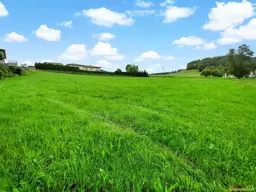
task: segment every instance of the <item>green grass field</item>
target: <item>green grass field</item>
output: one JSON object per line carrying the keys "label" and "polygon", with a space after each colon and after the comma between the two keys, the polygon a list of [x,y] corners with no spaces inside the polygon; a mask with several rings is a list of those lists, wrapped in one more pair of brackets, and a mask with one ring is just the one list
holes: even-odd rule
{"label": "green grass field", "polygon": [[170,74],[170,76],[175,77],[201,77],[201,73],[197,70],[183,70],[185,71],[181,71],[176,73]]}
{"label": "green grass field", "polygon": [[142,78],[120,77],[88,76],[40,72],[35,72],[22,77],[17,77],[0,81],[0,191],[139,191],[224,191],[235,185],[243,187],[255,187],[256,183],[256,80],[246,80],[199,78]]}

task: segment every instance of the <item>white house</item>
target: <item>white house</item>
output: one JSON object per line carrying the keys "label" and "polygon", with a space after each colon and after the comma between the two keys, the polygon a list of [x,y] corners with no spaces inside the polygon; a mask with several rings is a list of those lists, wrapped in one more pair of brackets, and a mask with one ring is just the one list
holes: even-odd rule
{"label": "white house", "polygon": [[85,65],[75,64],[67,64],[67,66],[76,67],[77,67],[81,70],[88,71],[100,71],[101,69],[101,67],[89,65]]}
{"label": "white house", "polygon": [[0,49],[0,54],[1,52],[4,56],[4,60],[0,61],[0,63],[5,65],[12,66],[18,66],[18,62],[13,60],[7,60],[6,51],[5,49]]}

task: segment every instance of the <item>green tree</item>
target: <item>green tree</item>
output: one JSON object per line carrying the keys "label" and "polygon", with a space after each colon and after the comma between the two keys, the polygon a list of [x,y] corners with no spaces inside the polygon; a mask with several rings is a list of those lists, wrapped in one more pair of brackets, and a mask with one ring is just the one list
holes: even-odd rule
{"label": "green tree", "polygon": [[118,69],[114,72],[117,73],[122,73],[122,70],[120,69]]}
{"label": "green tree", "polygon": [[5,59],[3,53],[0,52],[0,61],[3,61]]}
{"label": "green tree", "polygon": [[136,65],[127,64],[129,65],[126,66],[126,72],[129,73],[134,74],[138,73],[139,69],[140,68]]}
{"label": "green tree", "polygon": [[126,67],[126,72],[129,72],[130,70],[131,65],[129,63]]}
{"label": "green tree", "polygon": [[205,68],[201,73],[201,75],[207,77],[211,76],[216,77],[223,77],[224,73],[224,68],[222,67],[209,66]]}
{"label": "green tree", "polygon": [[238,50],[232,49],[229,50],[228,56],[229,70],[229,74],[233,75],[239,79],[246,76],[250,74],[250,70],[251,72],[253,69],[252,58],[254,54],[254,52],[250,50],[250,47],[244,44],[244,45],[239,46]]}
{"label": "green tree", "polygon": [[197,60],[193,61],[187,64],[187,70],[199,69],[198,68],[198,66],[197,66],[200,61],[201,60]]}

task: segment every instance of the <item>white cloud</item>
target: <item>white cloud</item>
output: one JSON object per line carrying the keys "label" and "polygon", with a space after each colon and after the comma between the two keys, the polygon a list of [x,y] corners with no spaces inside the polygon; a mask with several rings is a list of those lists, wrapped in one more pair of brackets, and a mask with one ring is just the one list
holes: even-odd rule
{"label": "white cloud", "polygon": [[56,41],[60,40],[61,36],[61,31],[59,30],[52,29],[47,27],[47,25],[42,25],[35,31],[35,35],[39,38],[49,41]]}
{"label": "white cloud", "polygon": [[3,5],[0,1],[0,17],[8,16],[9,15],[8,10],[5,8],[4,3]]}
{"label": "white cloud", "polygon": [[97,61],[97,64],[95,65],[102,67],[103,69],[110,70],[112,71],[116,69],[115,65],[114,65],[108,61],[106,60],[101,60]]}
{"label": "white cloud", "polygon": [[111,44],[108,43],[98,42],[94,47],[91,52],[92,55],[97,56],[104,56],[117,55],[118,53],[118,52],[117,48],[113,48],[111,45]]}
{"label": "white cloud", "polygon": [[161,57],[165,60],[174,60],[176,58],[173,56],[163,56]]}
{"label": "white cloud", "polygon": [[203,47],[205,50],[209,50],[217,48],[218,47],[214,44],[216,43],[211,42],[209,43],[205,40],[201,38],[193,36],[188,36],[190,37],[181,37],[180,39],[176,40],[171,44],[175,44],[181,46],[179,47],[187,46],[191,46],[198,50],[202,49]]}
{"label": "white cloud", "polygon": [[6,36],[4,40],[6,42],[16,42],[20,43],[27,42],[28,40],[27,38],[22,35],[18,34],[14,32],[11,33],[7,34],[6,35]]}
{"label": "white cloud", "polygon": [[135,61],[140,62],[142,62],[146,60],[161,60],[159,59],[168,60],[172,60],[175,58],[172,56],[162,56],[157,53],[157,52],[150,50],[152,51],[148,51],[141,54]]}
{"label": "white cloud", "polygon": [[111,46],[111,44],[102,42],[98,42],[91,51],[90,50],[91,55],[96,56],[102,56],[108,59],[113,60],[121,60],[125,59],[125,56],[121,55],[118,53],[118,49]]}
{"label": "white cloud", "polygon": [[104,70],[110,71],[114,71],[118,69],[119,68],[125,67],[122,65],[118,64],[114,64],[106,60],[98,60],[96,64],[96,66],[102,67]]}
{"label": "white cloud", "polygon": [[52,63],[54,61],[50,60],[44,60],[40,61],[43,63],[47,62]]}
{"label": "white cloud", "polygon": [[188,36],[190,37],[183,37],[178,40],[176,40],[171,44],[174,44],[182,46],[198,46],[203,45],[207,42],[206,41],[198,37],[192,36]]}
{"label": "white cloud", "polygon": [[145,68],[146,67],[142,68],[142,70],[146,70],[147,72],[151,74],[154,73],[159,72],[163,72],[164,69],[165,72],[170,71],[166,68],[169,68],[165,65],[157,64],[153,65],[150,66]]}
{"label": "white cloud", "polygon": [[234,30],[234,33],[239,37],[245,40],[256,40],[256,18],[252,18],[254,19],[251,19],[247,25],[243,25],[239,27],[240,28]]}
{"label": "white cloud", "polygon": [[218,47],[214,44],[216,43],[210,42],[212,43],[207,43],[204,45],[204,49],[207,50],[217,49],[216,48]]}
{"label": "white cloud", "polygon": [[136,1],[136,6],[137,6],[141,8],[148,8],[154,5],[153,4],[153,3],[149,1],[137,0]]}
{"label": "white cloud", "polygon": [[147,51],[149,52],[145,52],[141,54],[139,58],[146,59],[160,59],[161,57],[159,54],[153,51]]}
{"label": "white cloud", "polygon": [[86,46],[83,44],[73,44],[69,46],[59,57],[61,60],[78,61],[83,59],[87,57],[87,53]]}
{"label": "white cloud", "polygon": [[186,18],[194,14],[195,10],[195,8],[181,7],[172,6],[168,6],[166,9],[166,11],[162,14],[166,17],[165,18],[163,22],[165,23],[169,23],[174,22],[181,18]]}
{"label": "white cloud", "polygon": [[115,35],[114,35],[110,33],[102,33],[98,34],[93,34],[93,36],[91,37],[96,38],[100,41],[108,41],[113,39],[114,37],[115,39]]}
{"label": "white cloud", "polygon": [[134,10],[130,11],[132,10],[127,10],[126,13],[127,15],[132,16],[145,16],[152,15],[156,14],[156,11],[154,10]]}
{"label": "white cloud", "polygon": [[222,2],[217,2],[217,7],[211,9],[211,11],[209,14],[209,21],[203,27],[205,30],[220,31],[224,30],[231,27],[235,27],[241,24],[247,19],[252,17],[256,14],[254,12],[255,8],[254,8],[252,3],[247,1],[248,0],[242,0],[242,2],[230,2],[226,3]]}
{"label": "white cloud", "polygon": [[35,62],[28,60],[23,62],[22,63],[22,64],[26,64],[28,66],[34,66]]}
{"label": "white cloud", "polygon": [[137,62],[144,62],[146,60],[144,59],[139,57],[134,60]]}
{"label": "white cloud", "polygon": [[148,68],[144,69],[149,73],[152,73],[156,71],[158,69],[154,67],[150,67],[152,68]]}
{"label": "white cloud", "polygon": [[[91,18],[91,22],[97,25],[108,27],[111,27],[115,25],[130,26],[134,23],[134,20],[131,18],[127,17],[127,15],[123,13],[120,13],[112,11],[106,8],[102,7],[103,8],[84,10],[82,11],[81,15],[86,16]],[[77,13],[76,15],[78,15]]]}
{"label": "white cloud", "polygon": [[160,4],[160,6],[164,7],[168,5],[170,5],[174,3],[174,0],[166,0]]}
{"label": "white cloud", "polygon": [[122,55],[113,55],[111,56],[107,56],[106,58],[110,60],[115,60],[120,61],[125,59],[126,57]]}
{"label": "white cloud", "polygon": [[241,38],[234,36],[225,36],[223,37],[219,39],[218,38],[218,43],[223,45],[234,44],[241,42],[243,40]]}
{"label": "white cloud", "polygon": [[232,44],[240,42],[244,40],[256,40],[256,18],[254,18],[250,20],[248,24],[240,26],[241,27],[235,28],[229,28],[225,30],[225,31],[221,33],[221,37],[218,41],[219,44]]}
{"label": "white cloud", "polygon": [[72,28],[72,20],[68,21],[65,21],[62,23],[60,25],[66,28]]}

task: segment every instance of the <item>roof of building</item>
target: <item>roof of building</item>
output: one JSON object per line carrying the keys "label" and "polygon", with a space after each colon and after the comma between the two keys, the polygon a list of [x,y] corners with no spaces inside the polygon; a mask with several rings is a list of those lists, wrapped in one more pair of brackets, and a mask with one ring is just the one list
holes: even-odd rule
{"label": "roof of building", "polygon": [[89,65],[73,64],[66,64],[69,66],[83,67],[90,68],[100,68],[102,67]]}
{"label": "roof of building", "polygon": [[4,55],[4,58],[7,59],[6,54],[6,50],[4,49],[0,49],[0,53],[1,51]]}

